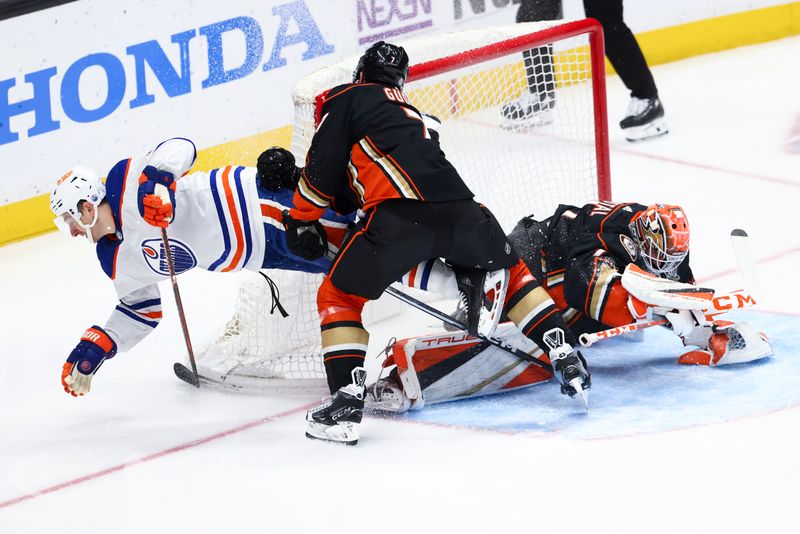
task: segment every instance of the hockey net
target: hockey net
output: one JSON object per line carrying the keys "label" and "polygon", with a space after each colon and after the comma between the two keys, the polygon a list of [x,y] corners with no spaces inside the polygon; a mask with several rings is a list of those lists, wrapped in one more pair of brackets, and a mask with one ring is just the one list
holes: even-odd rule
{"label": "hockey net", "polygon": [[[432,114],[443,122],[439,130],[441,147],[480,202],[488,206],[508,232],[523,215],[548,216],[561,203],[580,205],[591,200],[609,200],[610,196],[602,34],[596,21],[583,20],[564,22],[538,22],[428,36],[401,42],[409,54],[411,66],[405,92],[420,112]],[[229,386],[308,391],[325,388],[315,296],[322,275],[272,271],[268,273],[280,289],[280,299],[291,316],[285,319],[270,310],[271,299],[269,285],[263,277],[255,274],[240,287],[234,316],[210,345],[197,356],[200,372]],[[331,87],[351,81],[357,55],[308,74],[295,85],[293,96],[295,109],[291,149],[298,161],[304,161],[315,128],[321,94]],[[504,107],[529,94],[543,95],[552,101],[540,112],[525,117],[504,115]],[[397,312],[397,304],[384,298],[365,308],[365,325]]]}

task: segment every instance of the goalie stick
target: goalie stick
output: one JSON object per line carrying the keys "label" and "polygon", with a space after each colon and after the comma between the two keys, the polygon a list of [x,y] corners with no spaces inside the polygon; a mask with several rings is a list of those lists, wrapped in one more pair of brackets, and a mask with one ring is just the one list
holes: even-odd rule
{"label": "goalie stick", "polygon": [[[757,272],[748,234],[743,229],[735,229],[731,231],[731,239],[738,266],[745,284],[746,290],[739,290],[713,298],[711,307],[705,311],[707,320],[713,321],[715,316],[733,309],[739,309],[752,306],[760,302],[761,288],[760,282]],[[579,337],[580,344],[584,347],[588,347],[600,340],[618,336],[656,326],[666,325],[667,320],[657,320],[655,321],[628,324],[593,333],[583,334]]]}
{"label": "goalie stick", "polygon": [[762,287],[757,272],[754,257],[747,232],[741,229],[735,229],[730,232],[732,244],[737,261],[739,269],[742,275],[745,287],[750,293],[752,297],[760,302],[763,295]]}
{"label": "goalie stick", "polygon": [[177,282],[173,259],[166,230],[162,227],[161,231],[162,241],[165,251],[170,281],[172,286],[183,334],[189,357],[190,363],[192,367],[191,371],[181,364],[177,362],[173,364],[173,369],[178,378],[198,388],[200,387],[200,382],[186,320]]}

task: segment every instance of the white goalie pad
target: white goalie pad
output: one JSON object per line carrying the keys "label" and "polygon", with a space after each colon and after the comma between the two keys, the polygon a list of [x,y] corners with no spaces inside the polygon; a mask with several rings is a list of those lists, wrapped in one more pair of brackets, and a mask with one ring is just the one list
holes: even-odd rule
{"label": "white goalie pad", "polygon": [[[408,402],[398,403],[394,391],[388,402],[383,403],[373,397],[367,405],[372,408],[390,411],[418,410],[426,405],[461,399],[477,397],[526,387],[549,379],[553,375],[534,364],[523,361],[508,352],[463,332],[449,332],[398,341],[393,347],[388,362],[396,364],[402,391]],[[512,344],[534,356],[541,357],[542,351],[511,323],[502,323],[496,330],[496,337],[509,340]]]}
{"label": "white goalie pad", "polygon": [[714,290],[658,277],[651,274],[631,263],[626,268],[621,278],[621,282],[624,289],[635,298],[649,305],[672,309],[693,310],[706,310],[711,306],[714,295]]}

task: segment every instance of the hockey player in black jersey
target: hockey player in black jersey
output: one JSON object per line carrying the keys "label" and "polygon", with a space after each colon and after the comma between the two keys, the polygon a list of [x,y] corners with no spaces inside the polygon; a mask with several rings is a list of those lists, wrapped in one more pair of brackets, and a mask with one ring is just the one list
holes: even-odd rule
{"label": "hockey player in black jersey", "polygon": [[341,248],[318,292],[324,360],[332,400],[307,413],[308,437],[351,444],[357,443],[365,393],[363,364],[369,337],[360,320],[365,301],[378,298],[386,288],[424,260],[443,257],[453,268],[467,304],[468,323],[471,331],[493,332],[503,306],[506,314],[551,360],[563,392],[572,396],[590,387],[590,378],[582,358],[574,348],[576,343],[553,302],[509,244],[502,229],[488,209],[478,203],[439,147],[438,138],[427,119],[409,102],[403,91],[409,61],[405,49],[379,41],[363,54],[354,73],[353,83],[332,88],[323,98],[317,127],[294,198],[295,208],[284,214],[288,242],[295,253],[311,259],[325,252],[325,232],[316,221],[328,206],[341,214],[359,209],[365,214]]}
{"label": "hockey player in black jersey", "polygon": [[[772,350],[766,336],[743,322],[734,323],[707,316],[702,312],[685,308],[676,300],[674,307],[666,306],[662,296],[655,304],[652,291],[639,285],[639,280],[654,281],[673,295],[695,281],[689,265],[689,222],[683,210],[675,205],[597,202],[580,207],[561,205],[552,216],[540,221],[527,217],[518,222],[508,238],[535,278],[542,282],[575,336],[642,321],[663,318],[671,330],[688,346],[697,347],[679,356],[678,363],[715,366],[752,361],[771,355]],[[389,376],[370,386],[368,402],[376,408],[393,411],[417,409],[427,404],[500,392],[527,386],[550,379],[534,366],[521,366],[502,351],[454,333],[399,340],[392,346],[384,366],[396,365]],[[512,330],[501,325],[496,335],[525,350],[534,350]]]}

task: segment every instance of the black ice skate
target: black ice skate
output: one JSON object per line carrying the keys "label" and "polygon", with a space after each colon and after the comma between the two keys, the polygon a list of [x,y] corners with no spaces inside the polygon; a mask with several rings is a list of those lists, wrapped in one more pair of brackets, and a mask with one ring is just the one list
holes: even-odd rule
{"label": "black ice skate", "polygon": [[647,99],[640,99],[632,96],[625,116],[620,124],[626,139],[629,141],[638,141],[652,138],[667,134],[668,129],[664,120],[664,109],[658,97]]}
{"label": "black ice skate", "polygon": [[548,124],[552,122],[552,110],[555,105],[555,93],[549,91],[538,93],[526,93],[518,99],[503,106],[501,113],[501,127],[507,129],[512,129],[521,126],[538,126]]}
{"label": "black ice skate", "polygon": [[307,412],[306,419],[308,423],[306,434],[308,438],[317,439],[351,445],[356,445],[359,439],[358,426],[362,421],[365,393],[366,370],[362,367],[356,367],[352,372],[352,383],[339,389],[328,402]]}
{"label": "black ice skate", "polygon": [[494,271],[489,271],[478,269],[455,268],[456,281],[461,297],[461,306],[466,309],[466,324],[468,333],[475,335],[491,336],[494,332],[501,316],[509,278],[509,271],[505,269]]}

